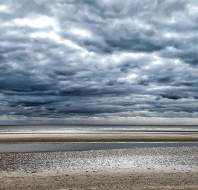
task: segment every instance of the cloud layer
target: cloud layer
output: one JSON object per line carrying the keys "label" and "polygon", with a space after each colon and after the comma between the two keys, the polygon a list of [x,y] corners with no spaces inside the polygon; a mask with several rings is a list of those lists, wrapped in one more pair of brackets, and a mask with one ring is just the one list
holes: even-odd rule
{"label": "cloud layer", "polygon": [[0,115],[39,117],[97,116],[103,117],[107,116],[180,117],[198,117],[198,8],[198,1],[194,0],[141,0],[100,0],[96,1],[88,0],[29,0],[0,0]]}

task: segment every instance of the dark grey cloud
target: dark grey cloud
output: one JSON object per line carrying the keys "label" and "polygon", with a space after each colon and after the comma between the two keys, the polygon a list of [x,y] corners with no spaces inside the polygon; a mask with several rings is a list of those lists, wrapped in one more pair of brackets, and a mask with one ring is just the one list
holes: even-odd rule
{"label": "dark grey cloud", "polygon": [[31,0],[0,1],[0,115],[38,117],[96,116],[103,117],[111,116],[178,117],[198,117],[198,111],[198,66],[198,42],[198,2],[194,0],[185,1],[167,0],[132,0],[102,0],[98,1],[86,0]]}

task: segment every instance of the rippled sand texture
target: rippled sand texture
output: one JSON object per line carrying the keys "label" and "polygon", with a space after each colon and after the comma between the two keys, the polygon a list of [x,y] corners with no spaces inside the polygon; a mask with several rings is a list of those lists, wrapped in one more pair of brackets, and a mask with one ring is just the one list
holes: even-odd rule
{"label": "rippled sand texture", "polygon": [[0,189],[52,189],[138,189],[191,189],[198,190],[198,147],[157,147],[155,148],[138,148],[123,150],[105,150],[74,152],[57,152],[35,153],[0,153]]}

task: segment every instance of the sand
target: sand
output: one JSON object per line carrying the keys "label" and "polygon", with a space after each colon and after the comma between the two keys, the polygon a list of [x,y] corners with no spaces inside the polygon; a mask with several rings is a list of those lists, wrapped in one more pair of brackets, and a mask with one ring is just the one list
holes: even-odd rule
{"label": "sand", "polygon": [[109,190],[118,189],[134,189],[138,190],[143,189],[147,190],[154,189],[159,190],[163,189],[194,190],[198,190],[198,146],[189,147],[187,144],[186,146],[172,147],[152,147],[127,149],[109,150],[73,151],[63,152],[40,152],[18,153],[0,153],[0,189],[6,189],[14,190],[18,189],[23,190],[33,189],[38,190],[43,190],[47,189],[56,190],[82,189],[86,190],[101,189]]}
{"label": "sand", "polygon": [[110,141],[115,142],[119,142],[121,141],[126,142],[145,141],[149,142],[152,141],[154,142],[159,141],[193,141],[198,142],[198,132],[196,131],[192,132],[170,132],[137,132],[133,131],[119,132],[115,133],[115,132],[97,132],[91,133],[93,132],[87,133],[76,133],[62,132],[58,133],[42,132],[37,132],[16,133],[8,132],[1,132],[0,135],[0,143],[19,142],[83,142],[91,142],[95,141],[100,142],[108,142]]}
{"label": "sand", "polygon": [[145,173],[137,173],[133,172],[126,174],[120,173],[122,174],[117,173],[109,175],[105,174],[83,174],[79,175],[77,174],[49,176],[36,176],[16,177],[0,178],[0,190],[6,189],[13,190],[21,189],[19,190],[90,190],[137,190],[191,190],[198,190],[198,173],[187,173],[183,172],[179,173],[178,172],[172,173],[158,173],[151,172]]}

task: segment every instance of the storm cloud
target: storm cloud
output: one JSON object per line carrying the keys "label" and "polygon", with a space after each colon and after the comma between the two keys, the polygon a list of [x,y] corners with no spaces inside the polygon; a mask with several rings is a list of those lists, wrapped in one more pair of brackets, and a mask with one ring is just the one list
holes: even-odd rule
{"label": "storm cloud", "polygon": [[132,0],[40,0],[5,0],[0,0],[0,115],[39,117],[97,116],[101,117],[114,116],[122,116],[133,117],[137,116],[148,117],[198,117],[198,111],[198,1],[194,0]]}

